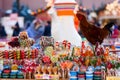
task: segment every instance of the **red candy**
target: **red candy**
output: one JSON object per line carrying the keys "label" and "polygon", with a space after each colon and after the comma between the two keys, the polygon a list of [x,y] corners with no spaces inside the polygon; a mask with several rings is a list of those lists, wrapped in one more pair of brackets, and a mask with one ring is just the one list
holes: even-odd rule
{"label": "red candy", "polygon": [[4,54],[5,52],[5,59],[9,59],[9,54],[7,50],[5,50]]}

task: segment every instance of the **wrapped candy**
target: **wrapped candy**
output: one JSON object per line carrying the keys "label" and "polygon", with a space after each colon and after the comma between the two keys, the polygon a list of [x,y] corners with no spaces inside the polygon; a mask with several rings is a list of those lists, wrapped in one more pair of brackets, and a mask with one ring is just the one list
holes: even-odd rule
{"label": "wrapped candy", "polygon": [[15,61],[17,59],[17,55],[15,49],[13,52],[13,57]]}
{"label": "wrapped candy", "polygon": [[13,50],[9,50],[9,59],[13,59]]}
{"label": "wrapped candy", "polygon": [[85,57],[86,56],[85,53],[86,50],[85,51],[85,47],[86,49],[84,41],[82,42],[81,51],[81,56]]}
{"label": "wrapped candy", "polygon": [[3,51],[0,51],[0,59],[3,59]]}
{"label": "wrapped candy", "polygon": [[58,56],[54,55],[52,57],[51,55],[51,59],[50,57],[52,63],[56,63],[58,60]]}
{"label": "wrapped candy", "polygon": [[67,42],[66,47],[66,49],[70,50],[71,46],[71,43],[69,42]]}
{"label": "wrapped candy", "polygon": [[62,42],[63,48],[64,49],[65,49],[67,44],[67,40],[65,40]]}
{"label": "wrapped candy", "polygon": [[22,60],[23,59],[25,58],[25,51],[24,50],[20,50],[20,54]]}
{"label": "wrapped candy", "polygon": [[56,51],[59,50],[59,42],[56,42],[54,46],[55,46],[55,49]]}
{"label": "wrapped candy", "polygon": [[6,49],[4,52],[4,57],[5,59],[9,59],[9,53]]}
{"label": "wrapped candy", "polygon": [[31,58],[34,59],[35,57],[35,50],[34,48],[31,52]]}
{"label": "wrapped candy", "polygon": [[44,54],[50,57],[52,56],[53,48],[52,46],[47,46],[45,49]]}
{"label": "wrapped candy", "polygon": [[21,33],[20,31],[19,38],[23,40],[28,39],[28,35],[26,31],[22,31]]}
{"label": "wrapped candy", "polygon": [[18,65],[14,63],[13,65],[12,63],[11,69],[14,70],[18,70]]}
{"label": "wrapped candy", "polygon": [[32,50],[28,49],[27,50],[26,58],[30,59],[31,51]]}
{"label": "wrapped candy", "polygon": [[16,54],[18,61],[20,58],[20,51],[21,50],[17,49]]}
{"label": "wrapped candy", "polygon": [[50,58],[47,56],[43,56],[42,61],[46,64],[50,64],[51,62]]}
{"label": "wrapped candy", "polygon": [[42,36],[40,39],[40,44],[43,50],[48,46],[54,46],[54,41],[53,37]]}
{"label": "wrapped candy", "polygon": [[35,57],[36,59],[39,53],[39,51],[36,47],[35,52]]}

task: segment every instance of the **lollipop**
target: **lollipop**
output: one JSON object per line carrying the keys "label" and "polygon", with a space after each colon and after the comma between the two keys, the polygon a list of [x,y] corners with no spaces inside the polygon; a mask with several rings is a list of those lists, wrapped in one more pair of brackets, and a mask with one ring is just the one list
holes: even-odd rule
{"label": "lollipop", "polygon": [[9,50],[9,58],[12,59],[13,59],[13,51],[11,50]]}
{"label": "lollipop", "polygon": [[26,57],[29,59],[30,59],[31,50],[29,48],[27,51]]}
{"label": "lollipop", "polygon": [[19,48],[16,52],[17,58],[19,61],[20,57],[20,52]]}
{"label": "lollipop", "polygon": [[58,60],[58,56],[57,56],[53,55],[55,56],[51,56],[51,61],[52,63],[56,63]]}
{"label": "lollipop", "polygon": [[13,57],[15,61],[17,58],[16,51],[14,49],[13,53]]}
{"label": "lollipop", "polygon": [[3,51],[0,51],[0,59],[4,58],[3,57]]}
{"label": "lollipop", "polygon": [[31,58],[34,59],[35,57],[35,50],[34,48],[31,52]]}
{"label": "lollipop", "polygon": [[4,57],[5,59],[9,59],[9,54],[7,50],[5,50],[4,53]]}
{"label": "lollipop", "polygon": [[39,51],[36,47],[35,52],[35,58],[37,58]]}
{"label": "lollipop", "polygon": [[66,46],[66,47],[69,51],[71,47],[71,43],[69,41]]}
{"label": "lollipop", "polygon": [[24,50],[20,50],[20,54],[22,60],[23,59],[25,58],[25,54]]}
{"label": "lollipop", "polygon": [[64,49],[65,49],[67,44],[67,40],[65,40],[62,42],[63,48]]}
{"label": "lollipop", "polygon": [[44,52],[44,54],[50,57],[52,56],[53,48],[52,46],[48,46],[48,48],[47,46]]}

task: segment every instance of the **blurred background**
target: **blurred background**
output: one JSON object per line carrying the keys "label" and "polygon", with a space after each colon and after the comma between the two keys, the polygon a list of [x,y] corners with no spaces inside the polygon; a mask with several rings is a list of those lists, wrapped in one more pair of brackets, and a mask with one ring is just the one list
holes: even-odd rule
{"label": "blurred background", "polygon": [[[35,18],[35,16],[32,16],[31,13],[33,11],[35,11],[39,9],[40,7],[40,9],[44,9],[45,8],[47,3],[46,4],[45,0],[0,0],[0,20],[1,26],[3,26],[5,28],[3,33],[2,31],[0,34],[4,34],[6,38],[6,34],[8,39],[9,37],[13,36],[13,33],[15,29],[14,26],[19,26],[19,29],[21,29],[17,32],[19,32],[23,30],[26,30],[31,24]],[[119,28],[120,22],[120,1],[118,0],[76,0],[80,7],[84,12],[86,12],[89,23],[90,22],[100,27],[102,27],[102,25],[106,23],[110,20],[114,21],[118,26]],[[48,33],[46,34],[50,36],[50,30],[48,27],[48,31],[47,29]],[[0,30],[3,31],[3,29]],[[16,34],[18,35],[20,33]],[[50,23],[49,21],[48,23]],[[3,37],[4,39],[4,36]]]}

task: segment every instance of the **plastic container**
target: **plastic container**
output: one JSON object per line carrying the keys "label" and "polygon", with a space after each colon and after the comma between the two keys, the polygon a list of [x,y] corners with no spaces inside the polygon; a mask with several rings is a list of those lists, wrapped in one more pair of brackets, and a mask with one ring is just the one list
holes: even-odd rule
{"label": "plastic container", "polygon": [[15,79],[16,77],[17,76],[12,76],[14,75],[10,76],[10,78]]}
{"label": "plastic container", "polygon": [[85,78],[78,78],[78,80],[85,80]]}
{"label": "plastic container", "polygon": [[17,76],[18,79],[23,79],[25,77],[23,76]]}
{"label": "plastic container", "polygon": [[70,76],[76,76],[76,78],[78,73],[75,71],[70,71]]}
{"label": "plastic container", "polygon": [[93,78],[93,75],[86,75],[86,78]]}
{"label": "plastic container", "polygon": [[78,78],[76,77],[70,77],[70,79],[68,80],[78,80]]}
{"label": "plastic container", "polygon": [[3,73],[10,73],[10,70],[8,69],[4,70],[3,69]]}

